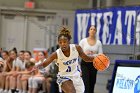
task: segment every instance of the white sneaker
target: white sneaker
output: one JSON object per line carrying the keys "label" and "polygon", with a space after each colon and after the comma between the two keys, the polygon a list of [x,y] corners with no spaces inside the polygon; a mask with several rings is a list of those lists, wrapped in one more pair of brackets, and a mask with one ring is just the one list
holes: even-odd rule
{"label": "white sneaker", "polygon": [[42,93],[42,91],[37,92],[40,93]]}
{"label": "white sneaker", "polygon": [[2,90],[4,91],[0,93],[8,93],[8,90]]}
{"label": "white sneaker", "polygon": [[19,90],[18,93],[22,93],[22,90]]}
{"label": "white sneaker", "polygon": [[7,93],[12,93],[10,89]]}
{"label": "white sneaker", "polygon": [[22,93],[28,93],[28,92],[23,90]]}
{"label": "white sneaker", "polygon": [[0,89],[0,93],[3,93],[3,89]]}

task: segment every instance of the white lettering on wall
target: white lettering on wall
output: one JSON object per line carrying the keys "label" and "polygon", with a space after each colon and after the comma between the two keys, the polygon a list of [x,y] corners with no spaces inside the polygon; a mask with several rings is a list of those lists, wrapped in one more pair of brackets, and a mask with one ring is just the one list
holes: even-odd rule
{"label": "white lettering on wall", "polygon": [[[103,31],[102,38],[104,38],[102,41],[103,44],[108,44],[106,45],[110,44],[111,36],[109,33],[109,25],[112,24],[112,19],[113,13],[111,12],[106,12],[105,14],[104,12],[103,19],[104,20]],[[108,42],[107,40],[108,38]]]}
{"label": "white lettering on wall", "polygon": [[96,23],[95,24],[96,13],[91,13],[91,25],[95,25]]}
{"label": "white lettering on wall", "polygon": [[136,45],[140,45],[140,13],[137,17],[137,21],[136,32]]}
{"label": "white lettering on wall", "polygon": [[[132,38],[131,37],[131,30],[132,24],[133,24],[134,26],[135,22],[136,11],[126,11],[125,20],[125,25],[127,25],[127,36],[126,37],[127,43],[129,46]],[[132,19],[133,19],[133,23],[132,23]]]}
{"label": "white lettering on wall", "polygon": [[86,37],[86,32],[89,20],[90,14],[91,13],[86,13],[82,14],[77,14],[77,19],[78,25],[77,29],[78,27],[78,40],[79,42],[82,38]]}
{"label": "white lettering on wall", "polygon": [[[140,13],[137,17],[137,20],[136,20],[136,10],[132,8],[131,10],[129,9],[127,10],[126,8],[125,13],[123,9],[117,9],[112,11],[112,9],[107,11],[102,10],[98,12],[94,11],[91,12],[91,11],[83,13],[78,13],[76,14],[77,20],[76,28],[77,32],[76,31],[77,36],[76,39],[76,43],[78,40],[78,42],[82,39],[86,37],[87,31],[89,26],[92,25],[96,25],[97,32],[96,33],[96,38],[101,40],[104,45],[110,45],[108,44],[119,45],[125,44],[127,45],[134,44],[134,40],[134,36],[136,36],[135,38],[136,42],[135,43],[138,45],[140,45]],[[137,21],[137,26],[136,24],[135,26],[135,22],[136,23],[135,21]],[[136,25],[136,30],[135,28]]]}
{"label": "white lettering on wall", "polygon": [[97,27],[96,38],[99,39],[99,34],[101,27],[101,21],[102,13],[98,13],[97,16]]}
{"label": "white lettering on wall", "polygon": [[122,43],[122,35],[123,31],[122,33],[122,27],[121,14],[122,14],[121,11],[118,11],[117,15],[118,13],[118,17],[116,23],[116,27],[115,31],[114,40],[113,44],[116,44],[116,41],[118,41],[118,45],[121,45]]}

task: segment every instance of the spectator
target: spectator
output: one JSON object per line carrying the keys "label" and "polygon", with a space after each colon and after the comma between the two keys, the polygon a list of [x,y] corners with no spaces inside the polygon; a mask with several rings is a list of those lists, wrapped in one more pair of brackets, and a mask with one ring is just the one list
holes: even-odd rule
{"label": "spectator", "polygon": [[[87,38],[82,39],[79,44],[83,50],[86,55],[89,56],[95,56],[100,53],[103,53],[101,41],[96,39],[96,28],[93,24],[92,27],[91,25],[88,31],[88,35],[89,34]],[[85,93],[94,93],[94,89],[96,81],[97,70],[94,68],[93,63],[87,62],[86,63],[83,59],[81,62],[82,77],[85,85]]]}

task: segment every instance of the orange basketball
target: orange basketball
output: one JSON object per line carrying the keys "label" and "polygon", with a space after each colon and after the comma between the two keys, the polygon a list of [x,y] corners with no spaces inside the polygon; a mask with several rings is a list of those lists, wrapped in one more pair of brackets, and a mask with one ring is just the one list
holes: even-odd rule
{"label": "orange basketball", "polygon": [[100,54],[96,56],[93,61],[93,65],[98,71],[102,71],[106,70],[109,66],[110,65],[110,61],[108,57],[107,56],[103,54]]}

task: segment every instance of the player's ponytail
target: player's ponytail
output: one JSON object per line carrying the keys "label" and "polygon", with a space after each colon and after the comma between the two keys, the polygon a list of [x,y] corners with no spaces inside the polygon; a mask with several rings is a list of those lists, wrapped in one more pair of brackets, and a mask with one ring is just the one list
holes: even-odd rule
{"label": "player's ponytail", "polygon": [[60,31],[58,38],[59,41],[60,37],[64,36],[64,37],[68,38],[69,42],[71,39],[71,34],[69,30],[67,28],[63,27]]}

